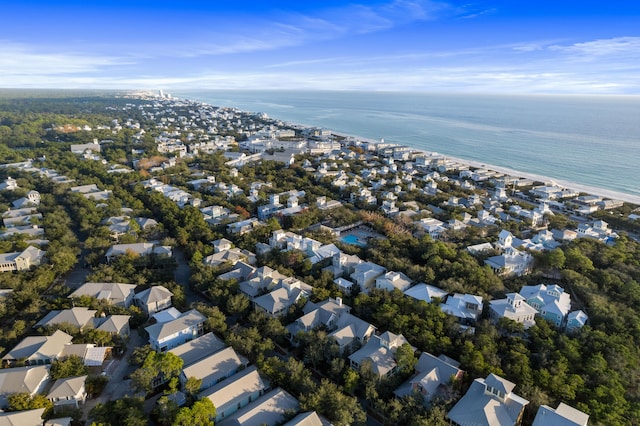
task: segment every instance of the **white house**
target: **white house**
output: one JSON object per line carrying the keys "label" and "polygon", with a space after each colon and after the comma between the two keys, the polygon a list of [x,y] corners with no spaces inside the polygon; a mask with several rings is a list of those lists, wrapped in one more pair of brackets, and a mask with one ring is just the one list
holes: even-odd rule
{"label": "white house", "polygon": [[55,407],[64,407],[77,408],[85,402],[87,395],[85,386],[85,382],[88,376],[84,375],[84,376],[71,377],[59,379],[54,382],[46,397],[53,403]]}
{"label": "white house", "polygon": [[39,266],[44,260],[45,252],[33,246],[29,246],[24,251],[20,252],[6,253],[0,254],[0,272],[15,271],[21,271],[29,269],[33,266]]}
{"label": "white house", "polygon": [[504,317],[523,324],[525,329],[535,325],[534,316],[539,313],[535,308],[526,303],[526,301],[524,297],[517,293],[508,293],[505,299],[500,299],[489,301],[490,310],[490,314],[493,319],[497,320]]}
{"label": "white house", "polygon": [[538,410],[532,426],[587,426],[589,417],[589,415],[583,412],[561,402],[556,409],[554,409],[546,405],[541,405]]}
{"label": "white house", "polygon": [[82,296],[89,296],[94,297],[99,300],[105,300],[110,304],[122,306],[128,308],[133,301],[134,295],[134,290],[137,285],[122,283],[99,283],[89,282],[84,284],[68,296],[68,298],[78,298]]}
{"label": "white house", "polygon": [[412,280],[403,273],[402,272],[388,271],[384,275],[378,276],[375,280],[375,288],[390,291],[397,289],[403,292],[411,286]]}
{"label": "white house", "polygon": [[270,382],[259,375],[256,366],[251,366],[246,369],[237,373],[213,386],[201,392],[198,396],[200,399],[207,398],[213,403],[216,408],[216,416],[213,420],[217,424],[234,413],[243,408],[252,402],[257,400],[270,389]]}
{"label": "white house", "polygon": [[201,313],[194,309],[184,313],[175,320],[158,324],[154,324],[145,328],[149,336],[149,343],[154,350],[161,352],[168,350],[195,338],[201,335],[203,330],[203,325],[206,319]]}
{"label": "white house", "polygon": [[144,310],[148,315],[152,315],[155,313],[168,308],[172,306],[171,297],[174,295],[170,291],[163,286],[159,285],[148,288],[134,296],[134,304]]}
{"label": "white house", "polygon": [[354,266],[353,272],[350,276],[353,282],[359,286],[363,292],[367,292],[373,285],[376,278],[385,273],[386,269],[383,267],[374,263],[368,262],[364,262]]}
{"label": "white house", "polygon": [[397,365],[395,359],[395,353],[397,348],[408,342],[402,334],[397,335],[388,331],[378,336],[372,336],[363,347],[349,356],[350,364],[352,368],[358,370],[365,359],[371,361],[371,366],[374,373],[381,377],[389,377],[397,372]]}
{"label": "white house", "polygon": [[439,306],[444,313],[457,317],[462,324],[476,322],[482,312],[482,298],[483,297],[469,294],[460,294],[456,293],[447,297],[446,302]]}
{"label": "white house", "polygon": [[416,374],[397,388],[393,393],[399,398],[416,393],[421,394],[426,404],[432,400],[435,396],[447,394],[447,388],[453,380],[461,380],[464,373],[459,367],[460,363],[444,355],[438,357],[423,351],[415,367]]}
{"label": "white house", "polygon": [[503,277],[516,276],[520,276],[530,273],[533,263],[533,256],[529,253],[525,251],[520,251],[510,247],[508,247],[503,254],[490,257],[483,262],[490,267],[496,274]]}
{"label": "white house", "polygon": [[447,414],[448,419],[454,424],[460,426],[515,426],[520,424],[525,406],[530,402],[512,392],[515,384],[494,374],[489,374],[486,379],[476,378],[466,393]]}

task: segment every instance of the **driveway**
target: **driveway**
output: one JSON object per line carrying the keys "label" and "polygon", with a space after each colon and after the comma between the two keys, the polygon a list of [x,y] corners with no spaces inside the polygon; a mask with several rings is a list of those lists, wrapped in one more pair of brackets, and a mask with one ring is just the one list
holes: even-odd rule
{"label": "driveway", "polygon": [[190,268],[185,258],[183,250],[179,248],[173,248],[173,256],[177,263],[177,266],[174,272],[174,280],[183,287],[187,306],[189,306],[195,302],[203,302],[207,303],[207,300],[202,297],[197,293],[192,290],[189,284],[189,280],[191,272]]}
{"label": "driveway", "polygon": [[88,399],[83,408],[83,421],[87,421],[90,410],[99,403],[104,403],[111,400],[116,400],[128,395],[133,395],[130,385],[130,379],[124,380],[124,377],[135,371],[135,367],[129,365],[127,359],[136,347],[142,346],[146,343],[137,331],[133,330],[127,344],[127,349],[122,358],[113,358],[104,369],[105,374],[109,377],[109,381],[106,386],[101,395],[96,398]]}

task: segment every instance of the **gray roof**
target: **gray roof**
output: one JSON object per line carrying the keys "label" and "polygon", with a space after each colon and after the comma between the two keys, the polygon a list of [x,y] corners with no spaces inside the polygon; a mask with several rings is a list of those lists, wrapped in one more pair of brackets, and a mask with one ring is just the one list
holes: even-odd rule
{"label": "gray roof", "polygon": [[447,291],[438,288],[434,286],[428,285],[424,283],[420,283],[415,285],[404,291],[404,294],[419,300],[423,300],[428,303],[431,303],[434,297],[440,298],[443,301],[448,293]]}
{"label": "gray roof", "polygon": [[51,311],[35,325],[35,327],[42,326],[48,326],[66,323],[82,328],[88,324],[94,317],[97,311],[95,310],[91,310],[85,307],[75,307],[71,309]]}
{"label": "gray roof", "polygon": [[248,426],[261,426],[263,425],[274,426],[284,420],[285,413],[292,410],[297,411],[299,408],[299,402],[291,395],[279,387],[264,395],[254,402],[245,407],[231,416],[223,420],[218,424],[221,426],[237,425]]}
{"label": "gray roof", "polygon": [[587,426],[589,417],[589,415],[581,411],[567,405],[561,402],[556,410],[546,405],[540,405],[532,426]]}
{"label": "gray roof", "polygon": [[52,359],[57,357],[62,351],[65,345],[71,343],[73,337],[62,331],[57,330],[50,336],[30,336],[25,338],[3,357],[3,360],[15,360],[35,358],[45,358]]}
{"label": "gray roof", "polygon": [[186,378],[193,377],[203,380],[203,386],[207,387],[229,376],[234,372],[242,365],[246,365],[248,362],[239,356],[232,347],[227,347],[195,362],[188,366],[183,368],[183,373]]}
{"label": "gray roof", "polygon": [[120,334],[123,328],[127,326],[131,317],[132,316],[126,315],[110,315],[101,322],[97,328],[99,330],[105,331],[109,333],[113,333]]}
{"label": "gray roof", "polygon": [[259,374],[255,366],[251,366],[246,369],[236,374],[205,390],[199,394],[199,398],[209,398],[219,412],[226,411],[226,408],[233,406],[239,402],[244,401],[248,396],[266,389],[270,388],[270,382]]}
{"label": "gray roof", "polygon": [[145,305],[156,302],[165,300],[173,296],[173,293],[164,287],[165,286],[158,285],[149,288],[137,294],[133,297],[138,300]]}
{"label": "gray roof", "polygon": [[395,350],[404,343],[408,343],[404,336],[400,335],[396,335],[390,332],[386,332],[379,336],[374,336],[360,349],[349,356],[350,360],[359,364],[365,359],[371,359],[373,371],[380,376],[386,375],[396,367],[395,354]]}
{"label": "gray roof", "polygon": [[84,284],[68,296],[69,298],[78,297],[85,295],[107,300],[115,304],[123,304],[136,287],[134,284],[118,283],[97,283],[89,282]]}
{"label": "gray roof", "polygon": [[37,409],[12,412],[0,412],[0,426],[41,426],[43,423],[42,417],[46,408],[39,408]]}
{"label": "gray roof", "polygon": [[258,297],[254,300],[255,305],[260,307],[273,314],[274,313],[280,312],[292,305],[297,301],[300,296],[304,296],[305,292],[299,288],[292,288],[290,292],[287,288],[281,287],[265,295]]}
{"label": "gray roof", "polygon": [[[485,379],[479,378],[474,380],[467,392],[450,411],[447,416],[452,421],[461,426],[515,426],[519,420],[520,414],[529,401],[513,394],[507,394],[503,400],[492,394],[485,392],[486,386]],[[488,378],[493,385],[500,386],[504,389],[508,389],[514,384],[494,375]]]}
{"label": "gray roof", "polygon": [[0,369],[0,393],[5,395],[15,393],[27,392],[31,395],[38,391],[41,385],[49,376],[49,365],[38,365],[36,366],[31,366]]}
{"label": "gray roof", "polygon": [[216,352],[224,348],[226,344],[214,334],[210,332],[204,335],[180,345],[168,351],[183,359],[183,366],[188,366],[199,360]]}
{"label": "gray roof", "polygon": [[59,398],[71,398],[78,394],[82,389],[88,376],[84,374],[84,376],[71,377],[59,379],[54,382],[47,396],[48,399]]}
{"label": "gray roof", "polygon": [[145,328],[151,339],[158,341],[188,328],[204,322],[207,319],[201,313],[194,309],[193,309],[184,313],[178,318],[175,320],[159,324],[154,324]]}
{"label": "gray roof", "polygon": [[355,337],[360,341],[364,341],[366,337],[374,331],[375,327],[369,323],[349,313],[342,314],[336,323],[337,329],[330,335],[335,338],[340,346],[341,347],[351,343]]}
{"label": "gray roof", "polygon": [[327,421],[323,419],[314,411],[310,412],[301,413],[288,422],[282,426],[329,426],[332,424]]}

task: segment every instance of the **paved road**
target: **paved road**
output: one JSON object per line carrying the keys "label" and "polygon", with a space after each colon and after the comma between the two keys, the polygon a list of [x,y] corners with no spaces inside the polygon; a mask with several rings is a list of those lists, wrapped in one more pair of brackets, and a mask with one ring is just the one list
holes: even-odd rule
{"label": "paved road", "polygon": [[174,278],[177,283],[183,286],[187,305],[189,306],[195,302],[203,302],[207,303],[207,300],[192,290],[189,284],[189,280],[191,272],[190,268],[185,258],[183,250],[179,248],[174,248],[173,252],[173,256],[177,263],[176,269],[174,273]]}
{"label": "paved road", "polygon": [[101,395],[93,399],[87,400],[83,408],[83,421],[88,419],[89,411],[99,403],[104,403],[111,400],[115,400],[123,397],[126,395],[133,395],[130,385],[130,379],[125,380],[124,377],[132,373],[136,368],[131,366],[126,360],[136,347],[142,346],[146,343],[135,329],[131,334],[127,346],[127,350],[122,358],[114,358],[108,364],[105,370],[110,379]]}

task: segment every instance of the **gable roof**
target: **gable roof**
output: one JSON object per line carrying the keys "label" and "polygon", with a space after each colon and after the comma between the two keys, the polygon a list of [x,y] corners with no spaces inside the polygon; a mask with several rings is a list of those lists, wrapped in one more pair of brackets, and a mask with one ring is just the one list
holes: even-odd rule
{"label": "gable roof", "polygon": [[56,330],[51,336],[30,336],[26,337],[4,356],[2,360],[16,360],[33,358],[46,358],[50,359],[55,358],[61,353],[65,345],[69,344],[72,340],[72,336],[60,330]]}
{"label": "gable roof", "polygon": [[561,402],[555,410],[547,405],[541,405],[538,410],[532,426],[587,426],[589,417],[589,415],[583,412]]}
{"label": "gable roof", "polygon": [[115,304],[122,303],[126,300],[136,287],[134,284],[118,283],[105,283],[87,282],[80,287],[68,296],[70,298],[83,296],[84,295],[96,297],[98,299],[105,299],[110,301]]}
{"label": "gable roof", "polygon": [[160,341],[176,333],[204,322],[206,319],[198,310],[193,309],[184,313],[178,318],[172,321],[166,322],[167,323],[154,324],[145,328],[149,335],[150,339],[157,341]]}
{"label": "gable roof", "polygon": [[199,398],[209,398],[219,412],[224,412],[227,408],[233,406],[239,402],[245,400],[248,396],[266,389],[270,387],[270,382],[259,374],[255,366],[251,366],[246,369],[224,380],[210,388],[205,390],[199,394]]}
{"label": "gable roof", "polygon": [[99,330],[105,331],[109,333],[120,333],[128,324],[131,316],[127,315],[111,315],[106,318],[101,323],[97,328]]}
{"label": "gable roof", "polygon": [[8,394],[25,392],[31,395],[38,391],[43,381],[49,377],[49,365],[38,365],[36,366],[29,366],[0,369],[0,394]]}
{"label": "gable roof", "polygon": [[232,347],[227,347],[199,360],[188,366],[183,368],[183,373],[186,378],[193,377],[203,380],[203,386],[214,384],[227,377],[238,369],[242,365],[246,365],[247,361],[240,358]]}
{"label": "gable roof", "polygon": [[297,411],[299,408],[299,402],[291,395],[280,388],[276,388],[234,414],[219,423],[220,426],[237,425],[265,425],[274,426],[283,420],[286,412],[293,410]]}
{"label": "gable roof", "polygon": [[94,318],[97,311],[95,310],[91,310],[86,307],[74,307],[74,308],[63,310],[57,310],[51,311],[43,318],[35,324],[35,327],[42,326],[48,326],[66,323],[73,325],[80,328],[85,326]]}
{"label": "gable roof", "polygon": [[134,298],[138,300],[142,303],[146,305],[152,303],[165,300],[173,296],[173,293],[164,287],[165,286],[158,285],[157,286],[153,286],[135,295]]}
{"label": "gable roof", "polygon": [[0,426],[40,426],[44,423],[42,417],[46,408],[39,408],[37,409],[12,412],[0,412]]}
{"label": "gable roof", "polygon": [[224,348],[227,345],[213,333],[209,332],[195,339],[189,341],[169,350],[173,354],[183,359],[184,367],[188,366],[199,360],[216,352]]}
{"label": "gable roof", "polygon": [[54,382],[47,396],[48,399],[61,398],[70,399],[78,394],[83,389],[86,380],[88,376],[84,375],[80,376],[64,378],[59,379]]}

